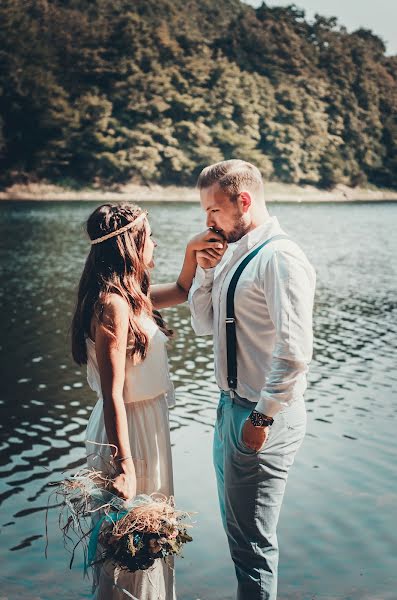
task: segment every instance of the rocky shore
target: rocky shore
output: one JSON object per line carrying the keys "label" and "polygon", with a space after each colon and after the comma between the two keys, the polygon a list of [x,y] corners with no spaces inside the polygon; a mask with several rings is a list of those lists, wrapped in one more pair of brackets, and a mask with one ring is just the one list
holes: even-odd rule
{"label": "rocky shore", "polygon": [[[148,186],[129,184],[110,189],[94,188],[85,188],[75,189],[44,183],[32,183],[28,184],[15,184],[0,192],[0,200],[9,201],[31,200],[36,201],[93,201],[97,202],[110,201],[177,201],[197,202],[199,198],[199,192],[193,187],[164,186],[156,185]],[[390,190],[371,188],[353,188],[340,184],[331,190],[323,190],[309,185],[303,186],[270,182],[266,184],[266,198],[268,202],[335,202],[358,201],[397,201],[397,190]]]}

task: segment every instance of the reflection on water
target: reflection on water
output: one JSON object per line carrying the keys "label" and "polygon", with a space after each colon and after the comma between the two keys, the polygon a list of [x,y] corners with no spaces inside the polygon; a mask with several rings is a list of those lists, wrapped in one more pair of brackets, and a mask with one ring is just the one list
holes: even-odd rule
{"label": "reflection on water", "polygon": [[[291,473],[280,525],[280,598],[395,598],[395,544],[392,533],[396,519],[397,493],[394,471],[396,444],[397,381],[396,367],[396,243],[397,204],[272,205],[271,212],[278,216],[285,229],[302,245],[317,270],[318,282],[315,310],[315,350],[306,398],[309,415],[308,436]],[[0,470],[2,594],[11,598],[89,598],[90,583],[83,580],[78,565],[69,573],[68,560],[57,531],[57,509],[49,509],[49,561],[44,560],[44,517],[50,481],[61,479],[64,471],[84,465],[83,432],[95,401],[85,382],[85,371],[71,362],[68,336],[75,288],[88,248],[82,225],[93,205],[88,203],[3,203],[0,207],[1,309]],[[166,311],[167,319],[177,334],[170,348],[170,362],[179,402],[171,413],[177,493],[182,506],[198,510],[196,539],[177,566],[179,598],[210,600],[233,598],[234,579],[218,517],[210,458],[211,433],[217,396],[212,369],[212,345],[210,339],[194,337],[186,305]],[[202,215],[196,204],[149,204],[148,209],[158,246],[154,280],[166,281],[178,274],[185,238],[203,227]]]}

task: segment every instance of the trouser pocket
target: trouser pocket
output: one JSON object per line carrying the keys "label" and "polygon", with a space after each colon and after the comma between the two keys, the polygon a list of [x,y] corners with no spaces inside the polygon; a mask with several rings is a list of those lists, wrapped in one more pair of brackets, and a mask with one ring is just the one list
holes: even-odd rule
{"label": "trouser pocket", "polygon": [[243,428],[253,408],[252,406],[243,406],[235,403],[232,407],[230,425],[230,442],[235,452],[245,455],[254,455],[256,452],[245,445],[243,439]]}

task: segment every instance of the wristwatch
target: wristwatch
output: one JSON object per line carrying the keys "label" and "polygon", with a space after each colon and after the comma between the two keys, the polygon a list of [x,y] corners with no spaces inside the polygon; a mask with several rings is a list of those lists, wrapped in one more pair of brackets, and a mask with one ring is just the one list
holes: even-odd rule
{"label": "wristwatch", "polygon": [[255,410],[253,410],[250,415],[249,418],[254,427],[265,427],[273,425],[274,419],[263,414]]}

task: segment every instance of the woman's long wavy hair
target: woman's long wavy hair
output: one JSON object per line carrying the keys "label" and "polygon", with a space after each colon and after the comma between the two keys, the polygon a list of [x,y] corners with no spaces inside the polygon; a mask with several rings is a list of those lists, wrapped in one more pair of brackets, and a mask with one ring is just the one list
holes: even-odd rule
{"label": "woman's long wavy hair", "polygon": [[[109,294],[116,293],[126,300],[130,308],[127,354],[136,362],[145,358],[148,347],[148,336],[140,324],[139,316],[143,313],[152,316],[161,329],[168,335],[172,333],[165,325],[159,313],[153,309],[149,294],[150,278],[149,271],[143,260],[143,254],[147,233],[145,219],[141,219],[137,224],[123,233],[91,246],[79,284],[76,308],[72,322],[72,354],[75,362],[81,365],[87,363],[86,337],[91,335],[91,325],[93,316],[112,333],[108,325],[105,325],[103,316],[104,304]],[[104,204],[94,210],[88,219],[86,227],[89,238],[93,240],[115,231],[137,219],[143,212],[139,206],[128,203]]]}

